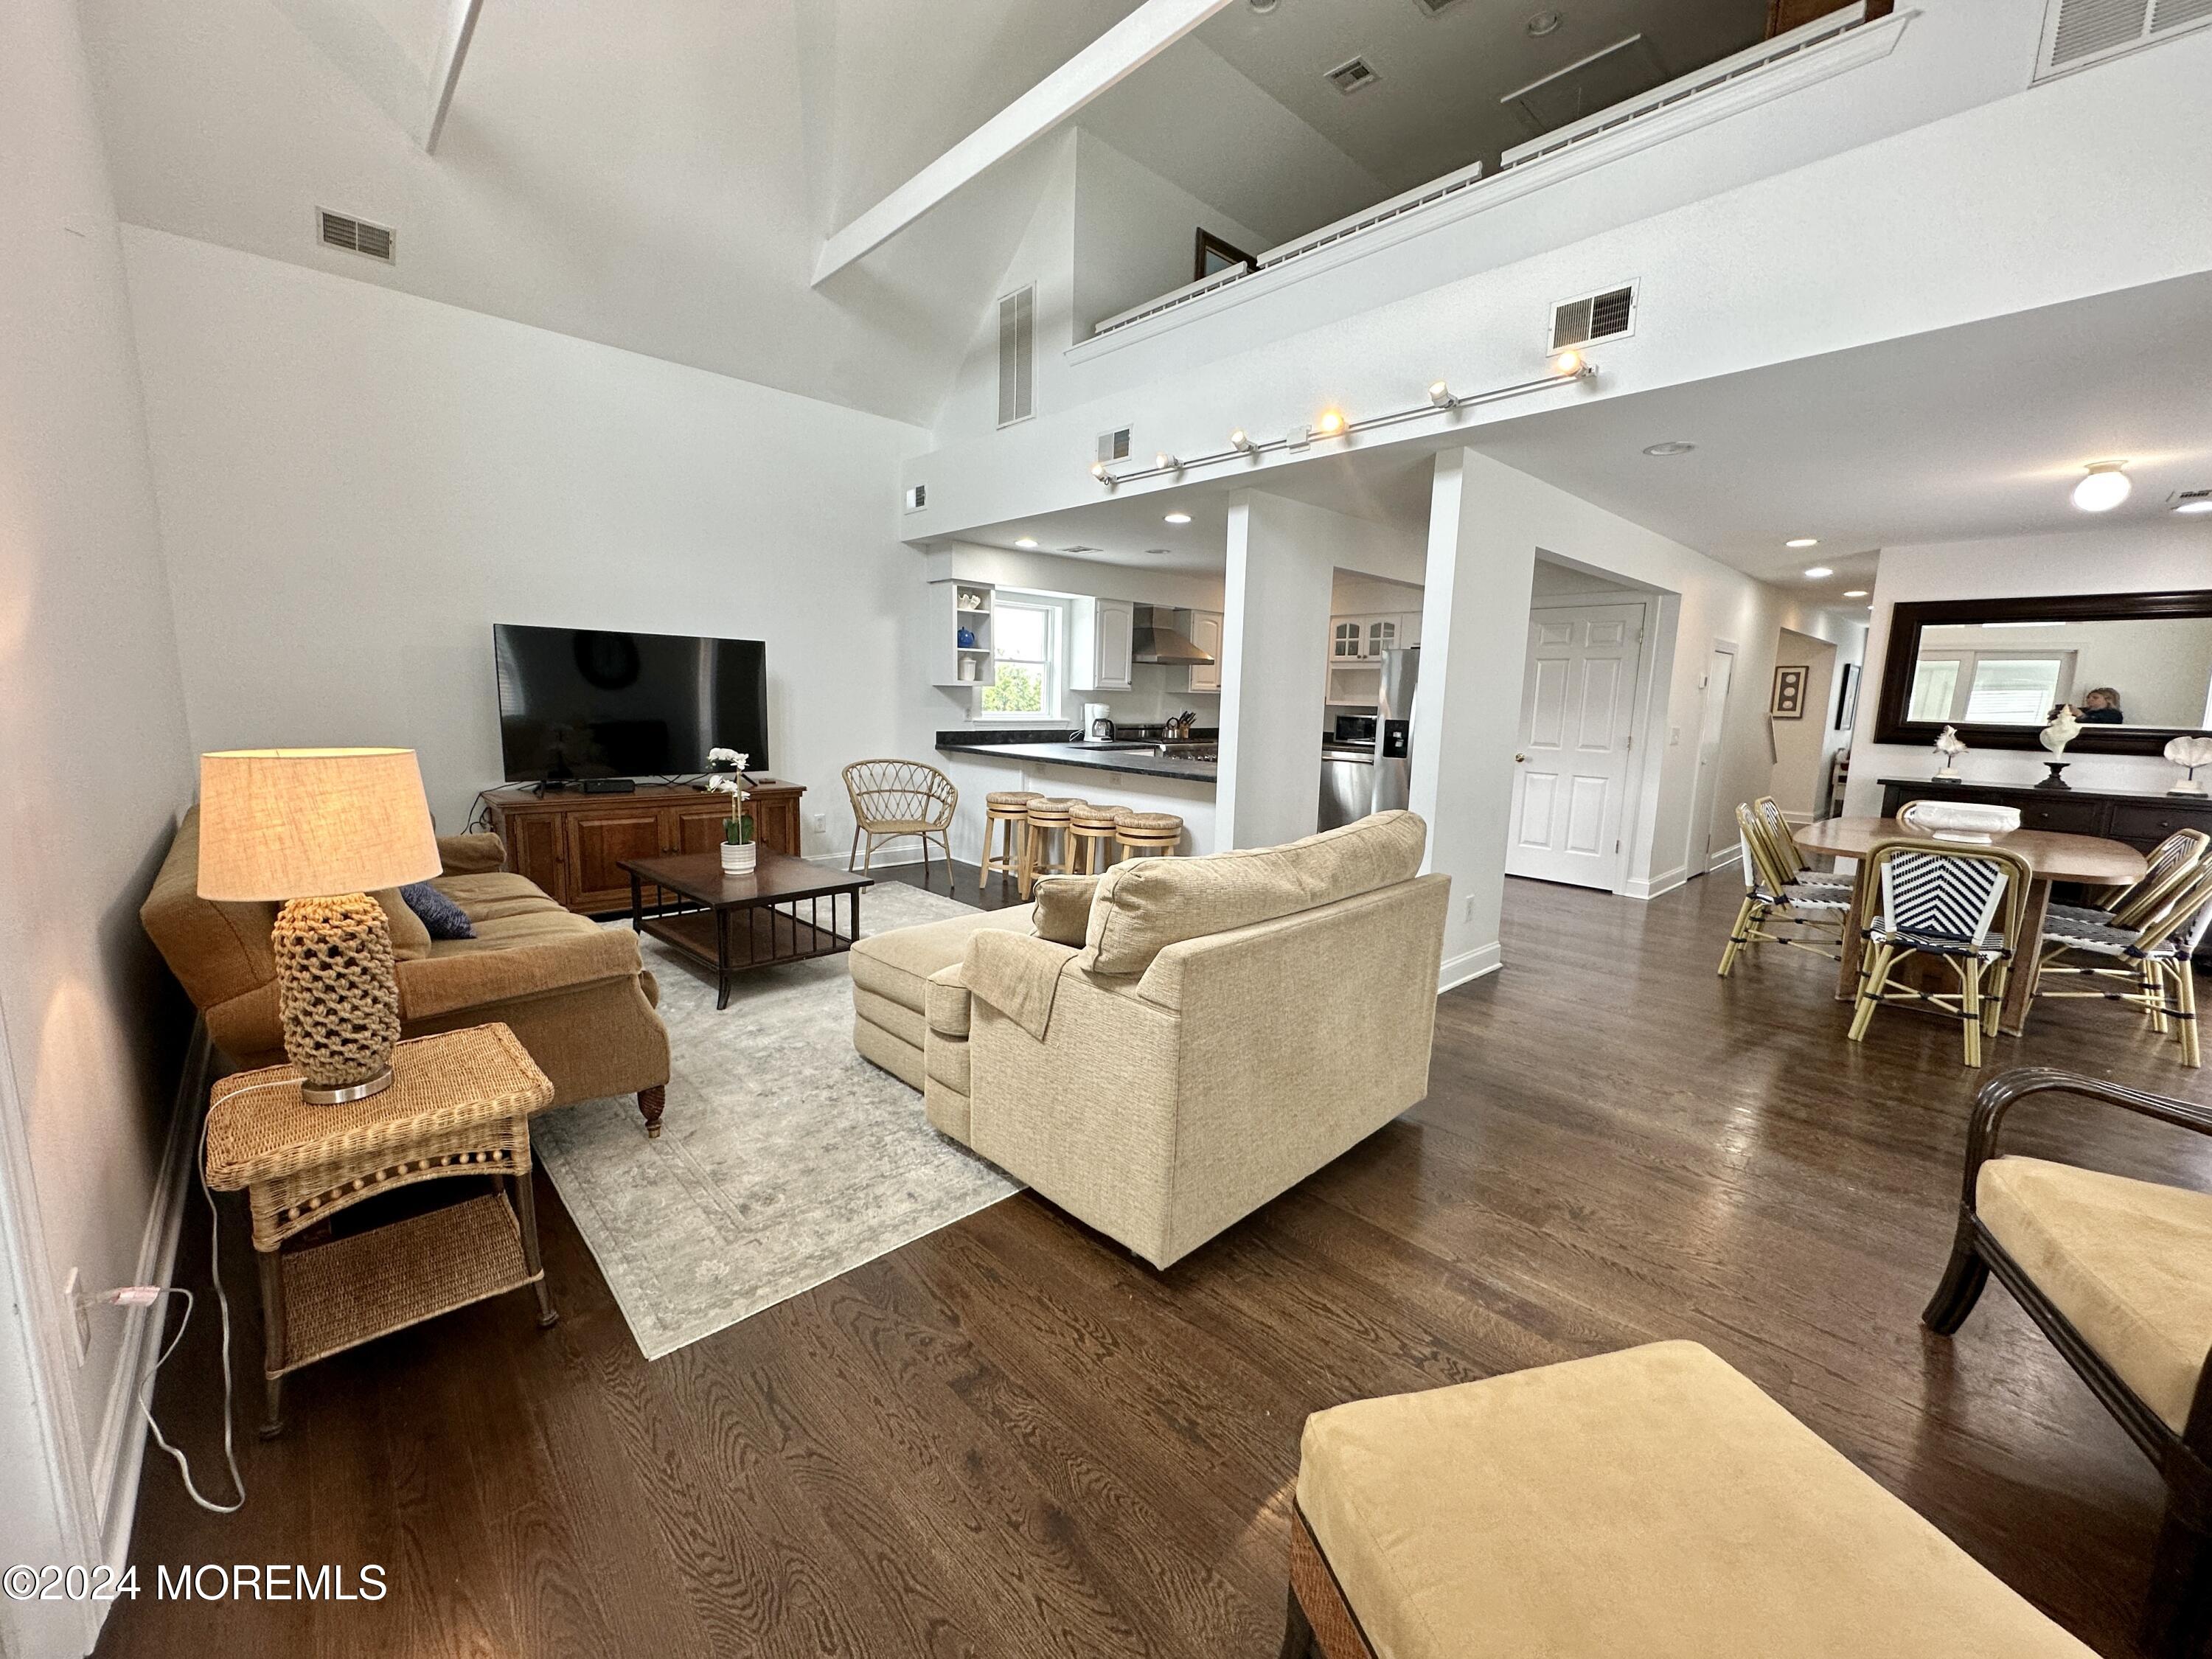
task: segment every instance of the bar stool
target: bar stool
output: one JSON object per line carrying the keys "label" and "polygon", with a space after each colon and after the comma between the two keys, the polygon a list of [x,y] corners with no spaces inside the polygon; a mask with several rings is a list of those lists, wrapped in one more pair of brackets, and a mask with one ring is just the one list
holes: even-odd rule
{"label": "bar stool", "polygon": [[[1020,897],[1030,899],[1037,876],[1066,872],[1067,830],[1073,810],[1087,804],[1071,798],[1051,798],[1040,795],[1025,805],[1026,830],[1021,866]],[[1061,838],[1055,848],[1052,838],[1057,833]]]}
{"label": "bar stool", "polygon": [[1178,815],[1126,810],[1120,814],[1115,835],[1122,850],[1132,854],[1150,852],[1170,857],[1178,854],[1183,823]]}
{"label": "bar stool", "polygon": [[1072,811],[1068,828],[1069,847],[1069,874],[1100,874],[1115,861],[1117,854],[1115,847],[1119,819],[1128,810],[1109,805],[1085,804]]}
{"label": "bar stool", "polygon": [[[987,889],[989,873],[995,872],[1021,880],[1020,861],[1026,842],[1027,804],[1039,798],[1039,792],[1003,791],[988,793],[986,798],[986,821],[983,856],[979,872],[979,894]],[[1005,824],[1003,855],[993,853],[993,842],[999,825]]]}

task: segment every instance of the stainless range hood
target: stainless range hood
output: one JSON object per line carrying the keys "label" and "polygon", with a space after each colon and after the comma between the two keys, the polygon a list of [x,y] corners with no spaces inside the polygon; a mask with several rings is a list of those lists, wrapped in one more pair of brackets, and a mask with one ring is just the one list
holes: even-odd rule
{"label": "stainless range hood", "polygon": [[1138,604],[1133,611],[1133,659],[1135,662],[1186,665],[1210,665],[1216,659],[1196,646],[1188,634],[1188,612]]}

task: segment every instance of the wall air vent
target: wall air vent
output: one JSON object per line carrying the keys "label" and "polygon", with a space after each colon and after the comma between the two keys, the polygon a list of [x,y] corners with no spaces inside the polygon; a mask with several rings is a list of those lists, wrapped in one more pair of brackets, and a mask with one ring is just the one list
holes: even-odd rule
{"label": "wall air vent", "polygon": [[1034,288],[1032,284],[1000,300],[998,426],[1001,428],[1029,419],[1033,415],[1034,320]]}
{"label": "wall air vent", "polygon": [[1096,458],[1099,462],[1109,463],[1127,459],[1131,453],[1131,428],[1124,427],[1099,434]]}
{"label": "wall air vent", "polygon": [[902,494],[902,508],[904,512],[912,513],[925,510],[927,505],[927,485],[919,483],[905,489]]}
{"label": "wall air vent", "polygon": [[2034,78],[2041,80],[2116,56],[2212,22],[2212,0],[2049,0]]}
{"label": "wall air vent", "polygon": [[1354,57],[1326,72],[1325,78],[1341,94],[1348,95],[1370,87],[1379,80],[1379,75],[1363,58]]}
{"label": "wall air vent", "polygon": [[394,232],[390,228],[373,224],[326,210],[318,209],[319,240],[324,245],[362,254],[390,264],[394,262]]}
{"label": "wall air vent", "polygon": [[1553,313],[1548,349],[1555,351],[1628,335],[1633,331],[1637,287],[1632,284],[1558,303]]}

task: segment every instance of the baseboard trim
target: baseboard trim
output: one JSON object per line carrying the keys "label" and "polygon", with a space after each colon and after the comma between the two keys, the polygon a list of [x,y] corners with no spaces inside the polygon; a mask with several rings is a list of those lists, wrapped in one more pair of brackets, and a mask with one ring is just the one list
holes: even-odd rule
{"label": "baseboard trim", "polygon": [[[91,1483],[99,1504],[104,1559],[118,1573],[127,1559],[148,1439],[146,1426],[137,1406],[160,1356],[159,1335],[167,1322],[165,1299],[149,1307],[131,1310],[94,1455]],[[195,1018],[173,1107],[153,1204],[150,1207],[138,1257],[137,1283],[167,1286],[171,1284],[215,1058],[204,1022]]]}
{"label": "baseboard trim", "polygon": [[1717,873],[1740,866],[1741,852],[1737,847],[1730,846],[1710,854],[1705,873]]}
{"label": "baseboard trim", "polygon": [[1678,866],[1669,870],[1649,878],[1633,878],[1626,882],[1620,890],[1620,895],[1639,901],[1650,901],[1685,885],[1688,878],[1686,866]]}
{"label": "baseboard trim", "polygon": [[1493,942],[1443,962],[1440,966],[1438,988],[1439,994],[1497,971],[1502,967],[1502,944]]}

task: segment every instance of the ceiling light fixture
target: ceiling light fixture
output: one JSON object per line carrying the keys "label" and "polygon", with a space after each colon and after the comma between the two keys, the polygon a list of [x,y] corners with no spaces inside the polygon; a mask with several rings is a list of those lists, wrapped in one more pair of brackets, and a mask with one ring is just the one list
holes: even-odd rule
{"label": "ceiling light fixture", "polygon": [[1161,452],[1155,456],[1155,468],[1160,471],[1170,472],[1180,472],[1184,465],[1178,458],[1170,453]]}
{"label": "ceiling light fixture", "polygon": [[2128,464],[2122,459],[2092,464],[2086,469],[2086,476],[2075,485],[2071,499],[2075,507],[2087,512],[2104,512],[2117,507],[2128,497],[2132,485],[2122,469]]}
{"label": "ceiling light fixture", "polygon": [[1784,543],[1785,547],[1792,550],[1808,548],[1818,545],[1817,538],[1807,537],[1790,539]]}
{"label": "ceiling light fixture", "polygon": [[1846,590],[1842,597],[1856,599],[1862,599],[1869,596],[1869,590]]}
{"label": "ceiling light fixture", "polygon": [[1809,580],[1821,580],[1832,576],[1834,573],[1832,568],[1822,566],[1816,566],[1804,569],[1803,575]]}
{"label": "ceiling light fixture", "polygon": [[1245,431],[1240,428],[1232,431],[1229,435],[1228,441],[1231,450],[1238,453],[1250,453],[1254,447],[1252,441]]}
{"label": "ceiling light fixture", "polygon": [[1697,447],[1694,443],[1683,441],[1667,441],[1645,447],[1643,451],[1645,455],[1662,458],[1677,456],[1692,452]]}
{"label": "ceiling light fixture", "polygon": [[1250,9],[1256,14],[1265,15],[1275,10],[1280,0],[1248,0]]}
{"label": "ceiling light fixture", "polygon": [[1340,410],[1332,407],[1324,410],[1313,423],[1312,430],[1317,437],[1332,437],[1341,434],[1346,430],[1346,419]]}
{"label": "ceiling light fixture", "polygon": [[1559,353],[1553,358],[1551,366],[1554,373],[1563,378],[1574,378],[1583,372],[1583,360],[1579,351],[1571,349]]}
{"label": "ceiling light fixture", "polygon": [[1527,33],[1533,38],[1543,38],[1556,31],[1564,21],[1562,14],[1555,10],[1546,10],[1531,16],[1525,25]]}
{"label": "ceiling light fixture", "polygon": [[1427,396],[1431,404],[1440,409],[1450,409],[1455,407],[1456,401],[1445,381],[1440,380],[1431,384],[1427,390]]}
{"label": "ceiling light fixture", "polygon": [[1039,544],[1036,538],[1030,537],[1023,537],[1016,539],[1015,544],[1017,548],[1027,550],[1036,549]]}
{"label": "ceiling light fixture", "polygon": [[1164,520],[1167,524],[1179,526],[1187,525],[1192,522],[1192,515],[1187,512],[1175,511],[1164,514]]}

